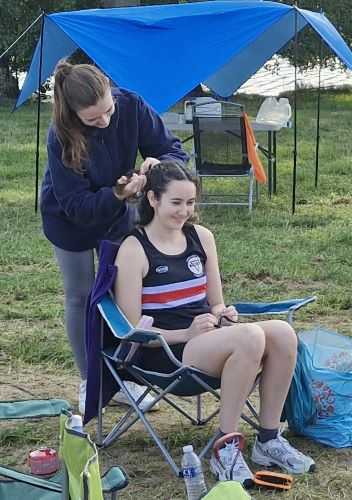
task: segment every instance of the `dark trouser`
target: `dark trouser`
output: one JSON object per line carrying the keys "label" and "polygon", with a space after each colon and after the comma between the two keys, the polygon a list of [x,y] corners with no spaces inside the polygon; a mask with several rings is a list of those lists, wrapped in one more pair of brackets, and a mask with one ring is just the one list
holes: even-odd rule
{"label": "dark trouser", "polygon": [[[65,323],[67,332],[77,367],[79,369],[82,380],[87,379],[87,357],[85,341],[85,322],[87,299],[95,281],[94,249],[74,252],[64,250],[54,246],[55,253],[63,279],[65,299]],[[123,239],[125,235],[131,231],[137,219],[137,209],[133,206],[128,206],[128,215],[125,215],[125,221],[120,226],[118,217],[114,228],[106,234],[105,238],[118,243]]]}
{"label": "dark trouser", "polygon": [[66,329],[76,364],[79,370],[82,379],[87,379],[87,359],[85,341],[85,315],[87,299],[93,285],[95,277],[94,254],[94,250],[88,250],[80,252],[73,252],[64,250],[54,246],[55,253],[63,279],[65,299],[65,321]]}

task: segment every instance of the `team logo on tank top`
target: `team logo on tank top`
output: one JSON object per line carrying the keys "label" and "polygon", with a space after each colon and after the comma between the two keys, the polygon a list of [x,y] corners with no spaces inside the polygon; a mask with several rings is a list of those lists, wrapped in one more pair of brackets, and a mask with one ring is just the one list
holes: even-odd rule
{"label": "team logo on tank top", "polygon": [[194,275],[198,277],[203,275],[203,266],[199,256],[195,255],[192,255],[187,258],[187,264],[188,268]]}
{"label": "team logo on tank top", "polygon": [[162,274],[167,273],[169,269],[167,265],[161,265],[157,267],[156,267],[155,271],[157,272],[155,273]]}

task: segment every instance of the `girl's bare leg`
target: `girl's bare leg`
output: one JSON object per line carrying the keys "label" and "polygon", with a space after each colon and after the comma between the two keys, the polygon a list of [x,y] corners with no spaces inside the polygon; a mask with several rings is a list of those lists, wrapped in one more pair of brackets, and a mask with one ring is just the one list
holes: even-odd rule
{"label": "girl's bare leg", "polygon": [[297,342],[297,337],[292,327],[284,321],[278,320],[270,320],[256,323],[264,330],[265,336],[265,348],[263,362],[263,367],[261,375],[259,388],[260,392],[260,425],[266,429],[277,429],[280,425],[280,419],[283,407],[291,381],[296,362]]}
{"label": "girl's bare leg", "polygon": [[229,433],[237,430],[240,417],[243,407],[252,387],[260,367],[265,350],[265,337],[263,329],[257,324],[240,324],[223,328],[206,333],[194,338],[187,343],[183,356],[183,362],[216,377],[221,377],[221,395],[220,428],[222,432]]}

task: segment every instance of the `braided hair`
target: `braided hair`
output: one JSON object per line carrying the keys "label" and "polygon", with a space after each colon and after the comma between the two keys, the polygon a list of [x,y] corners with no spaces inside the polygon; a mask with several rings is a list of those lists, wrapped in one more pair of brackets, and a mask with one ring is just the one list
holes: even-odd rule
{"label": "braided hair", "polygon": [[143,191],[143,195],[139,203],[138,209],[139,215],[139,226],[147,226],[154,219],[154,209],[150,204],[147,195],[148,191],[153,191],[154,195],[157,200],[160,200],[162,194],[166,192],[170,182],[176,180],[183,181],[185,180],[194,183],[198,192],[198,183],[196,177],[192,175],[190,170],[175,161],[163,161],[149,169],[149,170],[146,174],[147,181]]}

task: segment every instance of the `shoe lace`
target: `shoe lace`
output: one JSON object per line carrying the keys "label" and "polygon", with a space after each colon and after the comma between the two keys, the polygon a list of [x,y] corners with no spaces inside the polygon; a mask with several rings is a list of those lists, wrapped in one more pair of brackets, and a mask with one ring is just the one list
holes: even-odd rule
{"label": "shoe lace", "polygon": [[[129,381],[125,381],[124,383],[130,393],[135,401],[138,401],[144,392],[145,392],[146,388],[145,386],[141,386],[138,384],[133,383]],[[139,404],[141,408],[145,411],[149,411],[149,410],[154,404],[155,400],[155,396],[149,392],[149,393],[144,396],[142,400]],[[127,395],[122,394],[122,399],[128,401]]]}
{"label": "shoe lace", "polygon": [[296,449],[279,433],[277,437],[278,442],[279,441],[282,448],[283,453],[282,454],[286,453],[288,455],[295,458],[304,458],[304,454],[300,452],[300,451]]}
{"label": "shoe lace", "polygon": [[145,391],[145,387],[141,387],[140,385],[133,383],[131,383],[128,381],[124,383],[130,393],[132,394],[134,400],[138,400],[144,392]]}
{"label": "shoe lace", "polygon": [[236,440],[226,444],[221,453],[220,462],[226,474],[228,480],[231,480],[233,476],[233,472],[236,471],[241,472],[239,471],[243,470],[247,471],[247,467],[245,463],[240,449],[239,448],[239,444]]}

